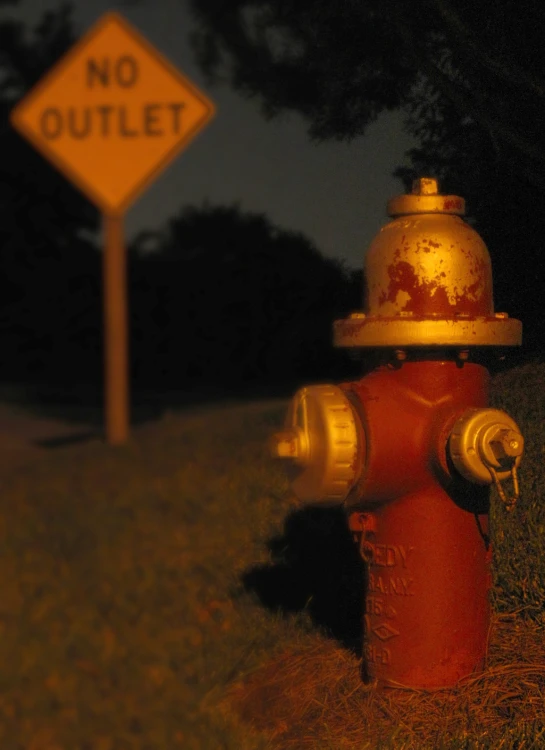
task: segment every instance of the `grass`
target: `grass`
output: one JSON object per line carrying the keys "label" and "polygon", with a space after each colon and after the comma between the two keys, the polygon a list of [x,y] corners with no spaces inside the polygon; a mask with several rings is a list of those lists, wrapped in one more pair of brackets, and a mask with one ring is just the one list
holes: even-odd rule
{"label": "grass", "polygon": [[493,502],[495,553],[494,619],[488,670],[461,688],[432,694],[399,691],[376,695],[360,681],[358,650],[361,568],[340,512],[327,509],[302,509],[294,506],[282,469],[267,458],[267,438],[283,421],[286,402],[275,400],[182,411],[136,428],[128,445],[113,449],[99,441],[59,448],[24,465],[1,459],[0,544],[0,749],[5,750],[261,750],[297,748],[485,749],[518,750],[545,747],[545,656],[543,602],[545,583],[545,528],[543,455],[545,451],[545,365],[528,365],[496,376],[493,404],[507,409],[523,428],[527,446],[521,473],[521,500],[512,515]]}

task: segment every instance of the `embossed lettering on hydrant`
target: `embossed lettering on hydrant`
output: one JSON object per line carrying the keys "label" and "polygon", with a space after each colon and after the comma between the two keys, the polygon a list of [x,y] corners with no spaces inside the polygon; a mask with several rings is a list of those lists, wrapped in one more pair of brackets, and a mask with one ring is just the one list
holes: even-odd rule
{"label": "embossed lettering on hydrant", "polygon": [[368,593],[378,593],[386,595],[414,596],[414,579],[400,576],[391,576],[379,575],[369,572]]}
{"label": "embossed lettering on hydrant", "polygon": [[385,618],[392,619],[397,616],[397,611],[389,602],[387,603],[382,599],[376,596],[367,595],[365,603],[365,612],[367,615],[384,616]]}
{"label": "embossed lettering on hydrant", "polygon": [[361,557],[372,566],[392,568],[398,566],[407,569],[409,560],[415,548],[413,546],[395,545],[390,545],[371,542],[363,536],[360,548]]}
{"label": "embossed lettering on hydrant", "polygon": [[364,645],[364,650],[365,658],[368,663],[372,663],[385,665],[389,665],[391,662],[391,651],[387,648],[373,645],[368,643]]}

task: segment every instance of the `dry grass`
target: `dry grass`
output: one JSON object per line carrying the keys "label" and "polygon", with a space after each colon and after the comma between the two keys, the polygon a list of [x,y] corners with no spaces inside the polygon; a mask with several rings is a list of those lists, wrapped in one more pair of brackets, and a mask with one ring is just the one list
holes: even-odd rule
{"label": "dry grass", "polygon": [[[455,689],[431,692],[402,690],[375,691],[360,680],[360,660],[330,640],[318,638],[309,645],[283,653],[260,669],[232,686],[224,706],[225,710],[244,724],[270,737],[270,748],[355,748],[359,750],[387,746],[408,750],[446,747],[545,747],[545,628],[534,621],[524,619],[518,614],[493,617],[488,669]],[[533,727],[531,744],[519,740],[522,727]],[[517,727],[519,744],[507,744],[512,727]],[[447,738],[454,744],[444,745]]]}

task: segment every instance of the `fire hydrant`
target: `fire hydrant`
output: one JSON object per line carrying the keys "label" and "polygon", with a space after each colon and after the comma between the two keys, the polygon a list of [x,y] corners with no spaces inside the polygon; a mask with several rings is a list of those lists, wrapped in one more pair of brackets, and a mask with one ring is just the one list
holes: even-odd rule
{"label": "fire hydrant", "polygon": [[[372,363],[359,381],[304,387],[293,396],[283,431],[272,437],[272,453],[290,465],[293,493],[304,503],[342,504],[365,565],[363,644],[363,677],[378,688],[393,687],[436,689],[452,686],[484,668],[490,624],[491,546],[488,521],[491,484],[510,511],[518,495],[518,470],[525,442],[515,421],[505,411],[489,408],[489,375],[486,354],[522,344],[522,324],[502,312],[494,312],[490,256],[481,238],[462,218],[466,207],[462,197],[439,194],[436,179],[416,179],[411,193],[388,201],[388,215],[392,218],[374,239],[364,259],[365,298],[364,309],[334,323],[334,346],[365,350]],[[505,492],[504,481],[512,480],[513,492]]]}

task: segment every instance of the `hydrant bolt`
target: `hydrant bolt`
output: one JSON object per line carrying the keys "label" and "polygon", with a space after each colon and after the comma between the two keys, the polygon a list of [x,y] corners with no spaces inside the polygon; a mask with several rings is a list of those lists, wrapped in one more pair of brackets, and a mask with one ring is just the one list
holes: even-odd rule
{"label": "hydrant bolt", "polygon": [[523,441],[522,436],[512,430],[502,429],[489,441],[493,452],[497,459],[500,463],[505,460],[510,461],[515,458],[522,455],[523,451]]}
{"label": "hydrant bolt", "polygon": [[271,441],[271,451],[274,457],[283,458],[298,458],[299,454],[297,436],[291,431],[284,431],[274,435]]}

